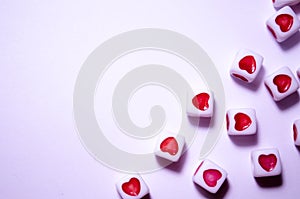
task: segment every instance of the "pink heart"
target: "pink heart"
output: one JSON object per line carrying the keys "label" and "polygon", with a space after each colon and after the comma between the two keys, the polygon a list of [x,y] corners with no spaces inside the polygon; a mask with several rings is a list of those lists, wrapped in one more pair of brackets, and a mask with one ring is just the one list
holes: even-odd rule
{"label": "pink heart", "polygon": [[263,155],[260,155],[258,160],[260,165],[265,171],[269,172],[273,170],[276,166],[277,162],[277,158],[276,155],[272,154],[267,155],[261,154]]}
{"label": "pink heart", "polygon": [[210,187],[215,187],[217,183],[218,180],[222,177],[222,173],[218,170],[214,169],[208,169],[203,172],[203,178],[206,184]]}

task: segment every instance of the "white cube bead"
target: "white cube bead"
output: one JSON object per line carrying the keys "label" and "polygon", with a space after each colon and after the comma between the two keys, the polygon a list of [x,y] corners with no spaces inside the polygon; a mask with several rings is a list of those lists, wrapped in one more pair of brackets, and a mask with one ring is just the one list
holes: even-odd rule
{"label": "white cube bead", "polygon": [[185,139],[183,136],[169,133],[163,135],[158,138],[155,149],[155,155],[165,159],[169,160],[173,162],[177,162],[181,156],[182,154],[185,143]]}
{"label": "white cube bead", "polygon": [[266,25],[273,35],[278,42],[283,42],[294,34],[299,31],[300,26],[300,22],[297,16],[291,8],[287,6],[285,6],[279,10],[272,16],[267,20]]}
{"label": "white cube bead", "polygon": [[293,134],[294,142],[296,146],[300,146],[300,134],[299,136],[300,128],[300,119],[299,119],[295,121],[294,120],[293,127]]}
{"label": "white cube bead", "polygon": [[283,67],[278,70],[272,74],[266,77],[265,81],[265,85],[269,91],[271,95],[275,101],[279,101],[290,95],[295,92],[296,92],[299,87],[299,86],[298,82],[296,78],[288,67]]}
{"label": "white cube bead", "polygon": [[206,190],[211,193],[216,193],[220,188],[226,179],[227,177],[227,172],[222,168],[213,162],[207,159],[203,161],[202,161],[196,170],[193,177],[193,181],[200,186]]}
{"label": "white cube bead", "polygon": [[292,6],[297,4],[300,3],[300,0],[272,0],[273,4],[273,5],[276,9],[281,8],[285,6]]}
{"label": "white cube bead", "polygon": [[252,51],[245,49],[241,49],[237,54],[230,70],[230,74],[234,77],[246,82],[250,83],[254,81],[254,80],[257,76],[262,66],[263,58],[262,56]]}
{"label": "white cube bead", "polygon": [[116,187],[119,194],[122,198],[123,199],[139,199],[149,194],[149,189],[147,185],[144,181],[140,175],[130,175],[123,177],[120,181],[116,183]]}
{"label": "white cube bead", "polygon": [[269,148],[267,149],[261,149],[253,151],[252,150],[251,156],[252,166],[253,176],[256,177],[263,177],[276,176],[281,174],[282,170],[281,162],[279,152],[276,148]]}
{"label": "white cube bead", "polygon": [[187,105],[186,112],[187,110],[187,115],[188,115],[192,117],[213,117],[214,101],[213,93],[209,91],[202,91],[195,95],[194,93],[188,93],[187,96],[187,102],[186,100]]}
{"label": "white cube bead", "polygon": [[242,108],[240,109],[232,109],[228,110],[226,116],[227,130],[229,135],[251,135],[256,134],[257,128],[257,124],[256,113],[254,109],[250,108]]}

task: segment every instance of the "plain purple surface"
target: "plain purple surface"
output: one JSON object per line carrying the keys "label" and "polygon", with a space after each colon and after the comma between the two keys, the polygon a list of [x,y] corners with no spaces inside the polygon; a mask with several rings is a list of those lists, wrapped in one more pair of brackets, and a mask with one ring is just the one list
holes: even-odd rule
{"label": "plain purple surface", "polygon": [[[294,73],[300,65],[299,57],[300,47],[300,32],[283,44],[277,44],[265,27],[265,22],[275,11],[270,0],[262,1],[256,0],[249,2],[235,0],[219,1],[132,1],[71,1],[1,0],[0,5],[0,60],[1,64],[0,83],[0,100],[1,104],[0,119],[0,199],[29,198],[119,198],[115,189],[115,183],[123,174],[108,168],[93,159],[83,147],[77,134],[73,118],[72,99],[75,80],[82,64],[92,50],[100,44],[114,35],[134,29],[148,27],[169,29],[186,35],[201,45],[213,60],[221,76],[226,92],[226,108],[250,106],[256,108],[259,125],[258,135],[247,139],[238,137],[228,137],[225,128],[217,145],[208,157],[221,165],[229,174],[227,183],[216,196],[211,196],[192,183],[192,173],[198,158],[197,143],[202,142],[197,138],[192,146],[179,162],[159,171],[143,175],[150,189],[152,199],[167,198],[298,198],[300,179],[300,155],[292,140],[292,122],[300,117],[300,108],[299,95],[295,94],[282,102],[274,103],[263,84],[264,76],[283,66],[289,66]],[[277,147],[280,152],[283,168],[282,178],[266,182],[256,181],[251,174],[250,154],[251,150],[264,147]],[[229,75],[229,68],[235,54],[241,48],[249,48],[265,56],[264,65],[258,80],[250,86],[232,79]],[[296,13],[300,18],[300,6],[294,6]]]}

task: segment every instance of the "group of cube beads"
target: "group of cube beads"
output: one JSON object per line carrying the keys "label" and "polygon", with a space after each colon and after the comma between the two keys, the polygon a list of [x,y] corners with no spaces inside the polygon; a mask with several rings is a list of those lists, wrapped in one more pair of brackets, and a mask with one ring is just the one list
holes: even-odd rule
{"label": "group of cube beads", "polygon": [[[275,8],[279,10],[271,17],[266,22],[267,27],[278,42],[283,42],[294,34],[300,30],[300,22],[293,10],[289,6],[300,3],[300,0],[272,0]],[[251,84],[257,77],[262,67],[264,58],[259,54],[247,49],[242,49],[237,53],[230,70],[231,76],[241,81]],[[299,83],[291,70],[287,67],[282,67],[265,77],[264,83],[274,101],[280,101],[297,91],[299,87]],[[254,135],[257,131],[257,122],[255,109],[251,108],[236,108],[227,110],[226,117],[226,122],[227,132],[229,136]],[[251,152],[252,172],[254,177],[259,178],[280,175],[282,169],[279,151],[275,148],[268,148],[264,149],[258,149]],[[205,158],[199,165],[194,173],[193,178],[194,183],[195,183],[211,193],[216,193],[225,181],[227,177],[227,172],[217,164]],[[169,133],[158,138],[155,148],[155,155],[173,162],[177,162],[182,154],[185,142],[184,136]],[[214,99],[212,91],[202,91],[197,94],[191,93],[187,93],[187,115],[191,117],[213,117]],[[124,199],[139,199],[149,194],[149,188],[141,176],[137,174],[125,176],[115,185],[120,196]],[[294,121],[292,129],[295,146],[300,146],[300,137],[297,132],[300,132],[300,119]],[[300,67],[296,73],[300,79]]]}

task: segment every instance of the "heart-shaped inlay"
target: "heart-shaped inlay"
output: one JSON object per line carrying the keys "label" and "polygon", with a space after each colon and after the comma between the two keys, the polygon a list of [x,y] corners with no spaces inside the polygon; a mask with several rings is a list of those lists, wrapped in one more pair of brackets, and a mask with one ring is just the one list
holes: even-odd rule
{"label": "heart-shaped inlay", "polygon": [[295,124],[293,124],[293,137],[295,142],[297,140],[298,132],[297,128]]}
{"label": "heart-shaped inlay", "polygon": [[226,114],[226,127],[228,131],[229,129],[229,127],[230,123],[228,114]]}
{"label": "heart-shaped inlay", "polygon": [[285,92],[290,88],[292,80],[290,76],[284,74],[280,74],[276,76],[275,76],[273,80],[273,83],[277,86],[277,90],[281,93],[284,93]]}
{"label": "heart-shaped inlay", "polygon": [[292,16],[288,14],[281,14],[277,16],[275,20],[276,24],[279,25],[280,29],[282,32],[286,32],[290,30],[293,24],[293,16]]}
{"label": "heart-shaped inlay", "polygon": [[267,25],[268,30],[269,30],[275,39],[277,39],[276,33],[275,32],[271,27]]}
{"label": "heart-shaped inlay", "polygon": [[215,187],[217,183],[218,180],[222,177],[222,173],[218,170],[214,169],[208,169],[203,172],[203,178],[206,184],[210,187]]}
{"label": "heart-shaped inlay", "polygon": [[272,154],[266,155],[263,154],[259,156],[258,160],[260,165],[265,171],[270,172],[275,168],[277,163],[277,159],[276,155]]}
{"label": "heart-shaped inlay", "polygon": [[208,102],[210,98],[209,94],[207,93],[201,93],[197,95],[192,99],[192,101],[193,105],[198,109],[202,111],[204,111],[208,109],[209,108],[209,104]]}
{"label": "heart-shaped inlay", "polygon": [[201,166],[202,166],[204,162],[203,160],[197,168],[194,174],[194,176],[197,174]]}
{"label": "heart-shaped inlay", "polygon": [[251,119],[247,114],[241,113],[240,112],[238,113],[234,116],[235,124],[235,129],[238,131],[242,131],[246,129],[252,124],[252,120]]}
{"label": "heart-shaped inlay", "polygon": [[138,179],[134,177],[135,178],[132,178],[127,182],[123,184],[122,185],[122,189],[127,195],[134,196],[138,196],[140,192],[141,187],[139,179]]}
{"label": "heart-shaped inlay", "polygon": [[273,94],[273,93],[269,86],[265,83],[265,85],[268,91],[272,97],[274,97]]}
{"label": "heart-shaped inlay", "polygon": [[253,74],[255,72],[256,68],[256,61],[254,57],[250,55],[243,57],[239,62],[239,67],[241,70],[245,70],[246,71],[250,74]]}
{"label": "heart-shaped inlay", "polygon": [[244,76],[234,73],[232,73],[232,75],[246,82],[248,82],[248,81]]}
{"label": "heart-shaped inlay", "polygon": [[173,156],[177,154],[179,146],[178,147],[178,143],[177,140],[173,137],[169,137],[164,140],[163,141],[160,145],[160,147],[161,151],[166,152]]}

